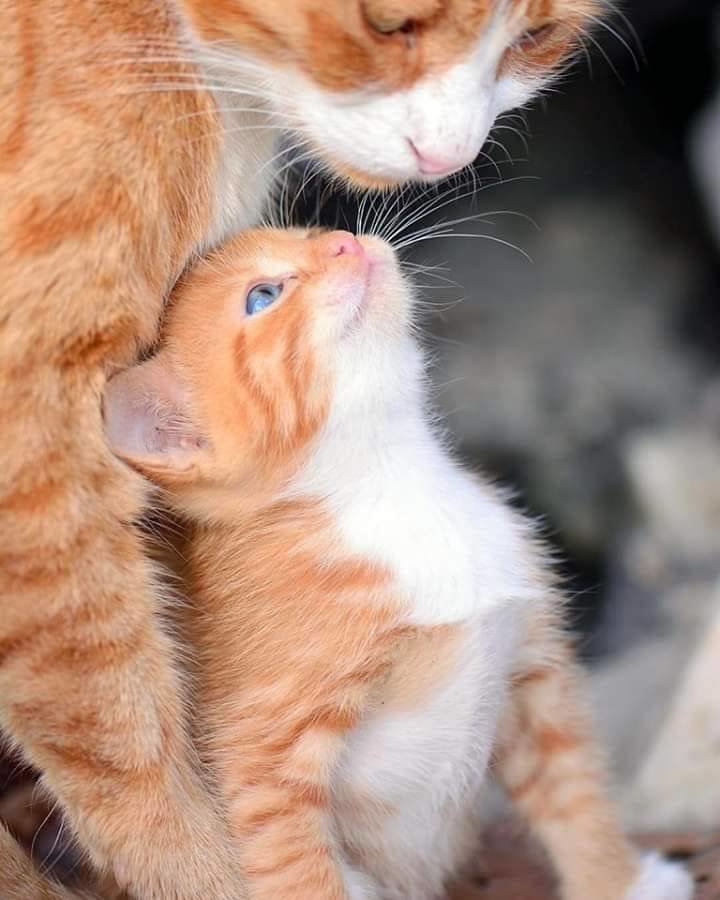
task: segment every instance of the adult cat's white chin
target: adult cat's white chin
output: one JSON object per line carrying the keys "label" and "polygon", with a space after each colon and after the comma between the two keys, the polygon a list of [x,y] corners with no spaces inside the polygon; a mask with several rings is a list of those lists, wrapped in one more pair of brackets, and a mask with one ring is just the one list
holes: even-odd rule
{"label": "adult cat's white chin", "polygon": [[386,94],[371,90],[348,93],[334,93],[321,88],[298,73],[283,73],[281,90],[275,96],[275,106],[283,98],[278,111],[283,116],[292,116],[298,124],[298,136],[332,172],[362,186],[387,186],[412,181],[436,181],[468,167],[479,154],[498,115],[527,101],[539,85],[528,78],[496,76],[505,43],[494,44],[486,38],[481,40],[469,55],[443,71],[424,78],[406,89]]}

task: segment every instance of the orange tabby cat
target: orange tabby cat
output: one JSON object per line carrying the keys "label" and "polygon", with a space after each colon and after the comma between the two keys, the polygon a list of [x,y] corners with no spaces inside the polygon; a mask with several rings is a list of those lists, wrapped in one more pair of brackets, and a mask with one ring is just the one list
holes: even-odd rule
{"label": "orange tabby cat", "polygon": [[[599,0],[52,0],[0,0],[3,63],[0,75],[0,462],[0,724],[39,770],[92,859],[143,898],[237,900],[243,893],[220,818],[196,769],[184,725],[183,696],[171,641],[160,626],[159,586],[131,525],[144,501],[144,483],[111,458],[102,435],[99,399],[108,373],[129,362],[154,339],[163,300],[192,255],[258,218],[272,174],[277,135],[286,128],[329,168],[363,185],[438,178],[467,164],[477,153],[497,114],[528,99],[568,55],[601,7]],[[30,899],[38,890],[20,872],[24,864],[4,834],[0,840],[0,896]]]}
{"label": "orange tabby cat", "polygon": [[578,677],[562,626],[562,603],[530,528],[491,488],[463,471],[434,432],[426,406],[423,358],[412,334],[412,297],[388,244],[347,234],[256,231],[238,237],[191,272],[178,290],[159,355],[110,381],[105,406],[109,440],[118,453],[165,488],[170,504],[196,524],[189,555],[189,643],[197,657],[198,708],[209,757],[217,770],[252,900],[437,900],[468,863],[480,830],[481,792],[491,756],[499,779],[545,843],[557,867],[564,900],[689,900],[692,884],[683,869],[652,856],[642,861],[625,841],[606,795],[605,780],[577,690]]}

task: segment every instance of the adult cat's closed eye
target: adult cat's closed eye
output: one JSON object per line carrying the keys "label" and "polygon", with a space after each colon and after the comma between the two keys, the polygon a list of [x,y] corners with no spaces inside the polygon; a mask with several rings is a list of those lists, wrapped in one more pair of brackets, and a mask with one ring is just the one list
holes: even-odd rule
{"label": "adult cat's closed eye", "polygon": [[[159,586],[131,525],[144,503],[144,484],[111,457],[102,435],[100,399],[105,378],[154,340],[164,299],[193,254],[257,219],[266,200],[279,129],[288,127],[331,169],[361,185],[436,178],[472,160],[498,112],[527,99],[574,47],[576,37],[599,10],[590,0],[190,0],[0,0],[3,65],[0,80],[0,479],[0,597],[0,724],[43,775],[92,860],[144,900],[232,899],[244,896],[222,822],[195,767],[184,724],[184,701],[172,641],[161,629]],[[39,894],[4,834],[0,838],[0,895],[33,899]]]}

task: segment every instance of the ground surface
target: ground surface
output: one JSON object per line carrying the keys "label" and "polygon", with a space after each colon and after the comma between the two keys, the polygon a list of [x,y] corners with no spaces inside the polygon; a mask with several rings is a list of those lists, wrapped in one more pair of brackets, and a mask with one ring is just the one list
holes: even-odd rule
{"label": "ground surface", "polygon": [[[552,879],[541,853],[524,836],[521,828],[511,822],[492,827],[485,835],[478,861],[478,876],[472,885],[464,886],[452,895],[451,900],[557,900]],[[87,877],[80,867],[75,853],[63,839],[58,820],[36,790],[32,777],[9,761],[0,759],[0,819],[6,821],[27,850],[33,854],[38,864],[63,879],[85,882]],[[676,859],[686,861],[698,881],[697,900],[720,900],[720,831],[713,833],[684,833],[637,838],[641,845],[658,849]],[[120,900],[120,895],[110,887],[103,887],[102,894],[104,900]]]}

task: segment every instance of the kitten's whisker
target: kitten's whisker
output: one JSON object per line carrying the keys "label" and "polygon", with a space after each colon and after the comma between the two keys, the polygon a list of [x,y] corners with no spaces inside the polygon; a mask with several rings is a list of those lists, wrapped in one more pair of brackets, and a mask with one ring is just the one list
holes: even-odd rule
{"label": "kitten's whisker", "polygon": [[[470,195],[471,191],[457,195],[458,185],[452,184],[441,192],[434,184],[429,191],[422,192],[419,197],[415,198],[399,212],[404,215],[402,221],[396,229],[385,237],[390,242],[418,221],[449,204],[458,202],[466,196]],[[413,210],[411,205],[418,201],[422,201],[419,207]]]}

